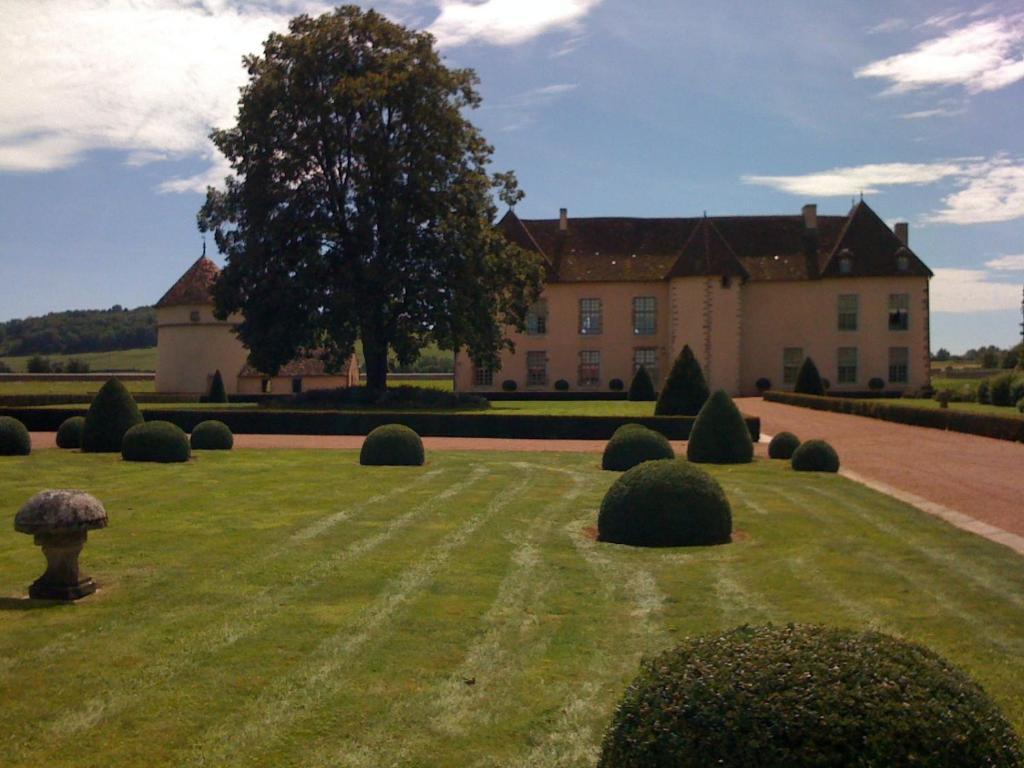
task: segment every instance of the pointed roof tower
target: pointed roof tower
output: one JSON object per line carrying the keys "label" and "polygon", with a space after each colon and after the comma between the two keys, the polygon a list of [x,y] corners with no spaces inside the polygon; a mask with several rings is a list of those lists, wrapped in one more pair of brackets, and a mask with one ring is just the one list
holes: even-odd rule
{"label": "pointed roof tower", "polygon": [[732,248],[712,222],[705,216],[691,234],[683,246],[682,252],[668,273],[667,277],[681,277],[715,275],[738,277],[747,279],[749,274],[738,258]]}
{"label": "pointed roof tower", "polygon": [[220,269],[215,263],[205,256],[205,243],[204,252],[164,295],[156,304],[156,308],[185,305],[205,305],[212,304],[213,300],[210,291],[212,286],[220,273]]}
{"label": "pointed roof tower", "polygon": [[931,277],[933,273],[920,259],[878,216],[864,201],[860,200],[852,208],[845,224],[831,251],[821,252],[820,256],[823,260],[820,269],[821,277],[832,277],[841,275],[839,261],[844,256],[852,260],[852,270],[845,275],[852,276],[890,276],[899,275]]}

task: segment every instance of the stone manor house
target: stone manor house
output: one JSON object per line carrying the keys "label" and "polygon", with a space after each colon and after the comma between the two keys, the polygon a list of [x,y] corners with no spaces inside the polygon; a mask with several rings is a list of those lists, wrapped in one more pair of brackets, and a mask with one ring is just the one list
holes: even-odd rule
{"label": "stone manor house", "polygon": [[845,216],[818,216],[815,204],[804,206],[800,215],[681,218],[569,218],[564,208],[558,219],[526,220],[509,211],[498,225],[509,240],[541,256],[547,272],[542,299],[531,309],[525,333],[512,333],[516,351],[502,353],[500,370],[479,368],[462,352],[456,358],[455,380],[458,391],[495,391],[511,380],[519,391],[549,391],[568,384],[570,390],[608,391],[614,378],[628,385],[638,365],[645,365],[658,387],[678,353],[688,343],[702,365],[711,388],[742,395],[756,394],[756,381],[768,378],[773,388],[791,389],[803,359],[810,355],[834,390],[865,390],[871,378],[883,379],[887,390],[923,387],[929,383],[929,269],[908,246],[908,224],[898,223],[892,231],[863,200]]}

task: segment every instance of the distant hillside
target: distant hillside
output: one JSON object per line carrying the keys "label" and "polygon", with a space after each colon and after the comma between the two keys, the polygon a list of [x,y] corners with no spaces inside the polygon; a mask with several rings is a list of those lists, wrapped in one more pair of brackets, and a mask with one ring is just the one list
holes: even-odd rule
{"label": "distant hillside", "polygon": [[44,316],[12,320],[0,324],[0,356],[77,354],[152,347],[156,346],[156,329],[155,310],[151,307],[128,309],[116,305],[108,310],[74,310],[50,313]]}

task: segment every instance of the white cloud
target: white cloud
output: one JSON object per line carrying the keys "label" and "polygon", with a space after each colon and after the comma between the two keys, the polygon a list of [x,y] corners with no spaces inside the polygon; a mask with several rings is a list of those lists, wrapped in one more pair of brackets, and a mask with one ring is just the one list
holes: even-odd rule
{"label": "white cloud", "polygon": [[1019,309],[1021,302],[1021,284],[996,282],[990,281],[990,275],[984,270],[948,268],[939,268],[934,270],[935,275],[930,284],[930,309],[934,312],[967,313]]}
{"label": "white cloud", "polygon": [[212,164],[205,170],[192,176],[167,180],[158,186],[158,191],[176,193],[195,192],[204,193],[209,186],[222,188],[225,177],[232,173],[230,165],[226,159],[218,152],[214,151],[211,160]]}
{"label": "white cloud", "polygon": [[961,224],[989,223],[1009,221],[1024,217],[1024,164],[1004,156],[998,156],[992,160],[972,165],[958,181],[963,188],[943,199],[944,208],[925,217],[927,222]]}
{"label": "white cloud", "polygon": [[877,193],[882,186],[911,184],[916,185],[931,183],[963,173],[963,166],[957,163],[942,162],[938,163],[896,163],[870,164],[854,167],[841,167],[817,173],[789,176],[775,176],[743,175],[742,183],[769,187],[793,194],[815,196],[846,196],[859,193]]}
{"label": "white cloud", "polygon": [[867,34],[871,35],[889,33],[904,29],[908,26],[908,22],[904,19],[894,17],[886,19],[879,23],[871,27],[866,30]]}
{"label": "white cloud", "polygon": [[992,270],[999,271],[1019,271],[1024,272],[1024,254],[1018,255],[1006,255],[986,262],[985,267]]}
{"label": "white cloud", "polygon": [[[923,42],[911,51],[873,62],[855,71],[857,78],[880,78],[891,82],[886,94],[903,93],[934,86],[962,86],[972,93],[1001,89],[1024,78],[1024,17],[1012,16],[976,21],[963,28],[952,30],[942,36]],[[936,17],[925,22],[928,26],[944,28],[958,21],[964,14]]]}
{"label": "white cloud", "polygon": [[469,0],[439,0],[440,14],[428,30],[434,35],[441,46],[456,46],[471,43],[488,43],[500,45],[518,44],[548,32],[558,30],[577,30],[580,21],[603,0],[486,0],[482,2]]}
{"label": "white cloud", "polygon": [[900,117],[905,120],[926,119],[934,117],[946,117],[957,116],[965,113],[967,109],[961,108],[940,108],[916,111],[902,114]]}

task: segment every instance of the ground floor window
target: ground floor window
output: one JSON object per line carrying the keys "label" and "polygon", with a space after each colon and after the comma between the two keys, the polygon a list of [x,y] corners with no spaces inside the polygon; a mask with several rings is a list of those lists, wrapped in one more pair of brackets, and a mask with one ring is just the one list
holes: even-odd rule
{"label": "ground floor window", "polygon": [[480,366],[474,366],[473,382],[474,386],[493,386],[494,372],[492,369]]}
{"label": "ground floor window", "polygon": [[293,394],[298,394],[302,392],[303,387],[302,382],[302,378],[297,377],[292,379],[291,384],[291,389]]}
{"label": "ground floor window", "polygon": [[547,382],[547,356],[545,351],[531,351],[526,354],[527,370],[527,385],[545,385]]}
{"label": "ground floor window", "polygon": [[794,347],[783,348],[783,383],[791,385],[796,383],[799,371],[804,359],[803,349]]}
{"label": "ground floor window", "polygon": [[909,379],[909,351],[907,347],[893,347],[889,349],[889,369],[888,378],[890,383],[906,384]]}
{"label": "ground floor window", "polygon": [[837,382],[840,384],[856,384],[858,376],[858,351],[856,347],[843,347],[838,349],[837,356]]}
{"label": "ground floor window", "polygon": [[597,386],[600,380],[600,351],[594,350],[584,350],[579,353],[578,382],[579,386]]}
{"label": "ground floor window", "polygon": [[271,391],[271,382],[269,378],[261,378],[261,392],[264,394],[269,394]]}
{"label": "ground floor window", "polygon": [[658,356],[656,348],[634,348],[633,374],[635,374],[641,365],[645,368],[656,388],[659,380],[658,375]]}

